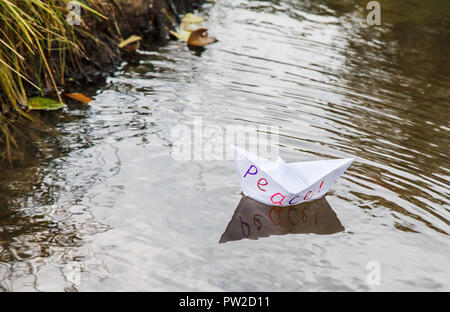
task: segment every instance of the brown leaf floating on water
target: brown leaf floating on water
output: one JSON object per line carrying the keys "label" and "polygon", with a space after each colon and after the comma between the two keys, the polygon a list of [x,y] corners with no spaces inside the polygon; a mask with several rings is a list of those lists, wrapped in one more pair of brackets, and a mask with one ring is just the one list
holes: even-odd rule
{"label": "brown leaf floating on water", "polygon": [[215,42],[217,41],[217,39],[210,37],[208,37],[208,33],[206,28],[199,28],[199,29],[192,31],[187,41],[187,45],[192,46],[198,47],[202,47]]}
{"label": "brown leaf floating on water", "polygon": [[81,93],[64,93],[64,95],[80,102],[85,103],[83,104],[87,104],[94,99],[88,97]]}

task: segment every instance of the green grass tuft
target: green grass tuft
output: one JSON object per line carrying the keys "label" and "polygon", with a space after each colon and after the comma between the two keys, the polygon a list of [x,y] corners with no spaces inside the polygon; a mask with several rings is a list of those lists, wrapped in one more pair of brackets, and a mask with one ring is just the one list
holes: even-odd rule
{"label": "green grass tuft", "polygon": [[[67,6],[69,0],[50,0],[46,1],[36,0],[0,0],[0,158],[5,155],[10,161],[19,149],[20,142],[12,135],[18,131],[12,128],[16,125],[23,125],[17,121],[25,119],[32,123],[36,119],[28,110],[28,98],[31,94],[43,96],[50,91],[62,103],[58,86],[64,85],[64,78],[68,73],[68,61],[72,66],[76,66],[84,56],[84,47],[77,38],[77,34],[89,35],[86,25],[76,26],[69,25],[66,19],[68,13]],[[100,0],[90,0],[89,3],[85,1],[78,1],[83,9],[92,14],[104,18],[101,14],[90,8],[89,4],[95,4]]]}

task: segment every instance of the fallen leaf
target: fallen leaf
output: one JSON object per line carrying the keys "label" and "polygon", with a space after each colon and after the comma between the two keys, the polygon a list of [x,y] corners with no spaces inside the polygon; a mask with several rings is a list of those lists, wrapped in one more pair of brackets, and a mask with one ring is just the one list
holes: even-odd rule
{"label": "fallen leaf", "polygon": [[132,43],[133,43],[137,42],[143,39],[139,36],[133,35],[131,36],[125,40],[121,41],[118,46],[120,48],[122,48]]}
{"label": "fallen leaf", "polygon": [[169,30],[169,33],[178,39],[184,41],[186,43],[191,33],[190,31],[187,31],[183,29],[180,29],[178,33],[171,30]]}
{"label": "fallen leaf", "polygon": [[118,47],[128,53],[133,53],[139,48],[140,44],[140,41],[143,39],[139,36],[133,35],[131,36],[125,40],[121,41],[118,45]]}
{"label": "fallen leaf", "polygon": [[92,98],[88,97],[81,93],[64,93],[64,95],[80,102],[87,104],[93,100]]}
{"label": "fallen leaf", "polygon": [[201,24],[205,21],[205,19],[192,13],[188,13],[182,18],[180,26],[178,33],[169,29],[169,33],[178,39],[187,42],[190,35],[192,31],[199,29]]}
{"label": "fallen leaf", "polygon": [[204,22],[205,20],[204,18],[196,15],[192,13],[188,13],[181,19],[182,23],[191,24],[200,24]]}
{"label": "fallen leaf", "polygon": [[29,109],[32,110],[55,110],[63,108],[66,104],[59,102],[52,99],[41,97],[31,97],[33,98],[29,98],[27,104]]}
{"label": "fallen leaf", "polygon": [[208,33],[206,28],[201,28],[194,31],[192,31],[187,41],[187,45],[192,46],[198,47],[202,47],[215,42],[217,41],[217,39],[210,37],[208,37]]}

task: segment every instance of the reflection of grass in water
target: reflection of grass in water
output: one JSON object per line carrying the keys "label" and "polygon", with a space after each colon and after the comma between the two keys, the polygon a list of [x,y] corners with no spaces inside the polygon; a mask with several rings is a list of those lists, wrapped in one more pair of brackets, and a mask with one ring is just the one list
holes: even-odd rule
{"label": "reflection of grass in water", "polygon": [[[57,84],[64,83],[64,75],[68,73],[67,62],[77,67],[83,55],[84,48],[76,36],[89,36],[88,30],[70,26],[66,20],[68,12],[66,6],[69,0],[54,0],[50,1],[34,0],[27,1],[5,0],[0,0],[0,113],[0,146],[2,150],[0,158],[9,158],[9,160],[18,156],[20,139],[26,139],[31,131],[26,131],[36,119],[26,111],[27,105],[27,96],[30,89],[43,94],[43,90],[53,90],[61,102]],[[81,6],[91,12],[96,13],[81,2]],[[99,0],[90,0],[91,5]]]}

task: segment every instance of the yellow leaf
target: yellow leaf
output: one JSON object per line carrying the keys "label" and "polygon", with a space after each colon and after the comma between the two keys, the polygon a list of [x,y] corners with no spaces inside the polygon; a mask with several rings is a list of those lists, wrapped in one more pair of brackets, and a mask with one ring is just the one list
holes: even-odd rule
{"label": "yellow leaf", "polygon": [[204,18],[196,15],[192,13],[188,13],[182,18],[182,22],[189,24],[200,24],[204,22],[205,20]]}
{"label": "yellow leaf", "polygon": [[182,41],[187,42],[189,37],[191,33],[190,31],[187,31],[183,29],[180,29],[178,33],[171,30],[169,30],[170,34]]}
{"label": "yellow leaf", "polygon": [[[189,38],[193,32],[202,29],[200,25],[205,21],[205,19],[192,13],[188,13],[182,18],[180,28],[178,32],[173,31],[169,31],[171,35],[183,41],[188,42]],[[193,37],[197,39],[192,41],[193,43],[192,45],[198,44],[198,39],[199,35]],[[211,39],[211,38],[203,40],[202,46],[206,45],[205,42]]]}
{"label": "yellow leaf", "polygon": [[126,46],[139,41],[143,39],[139,36],[133,35],[131,36],[125,40],[121,41],[118,46],[119,48],[123,48],[126,47]]}

